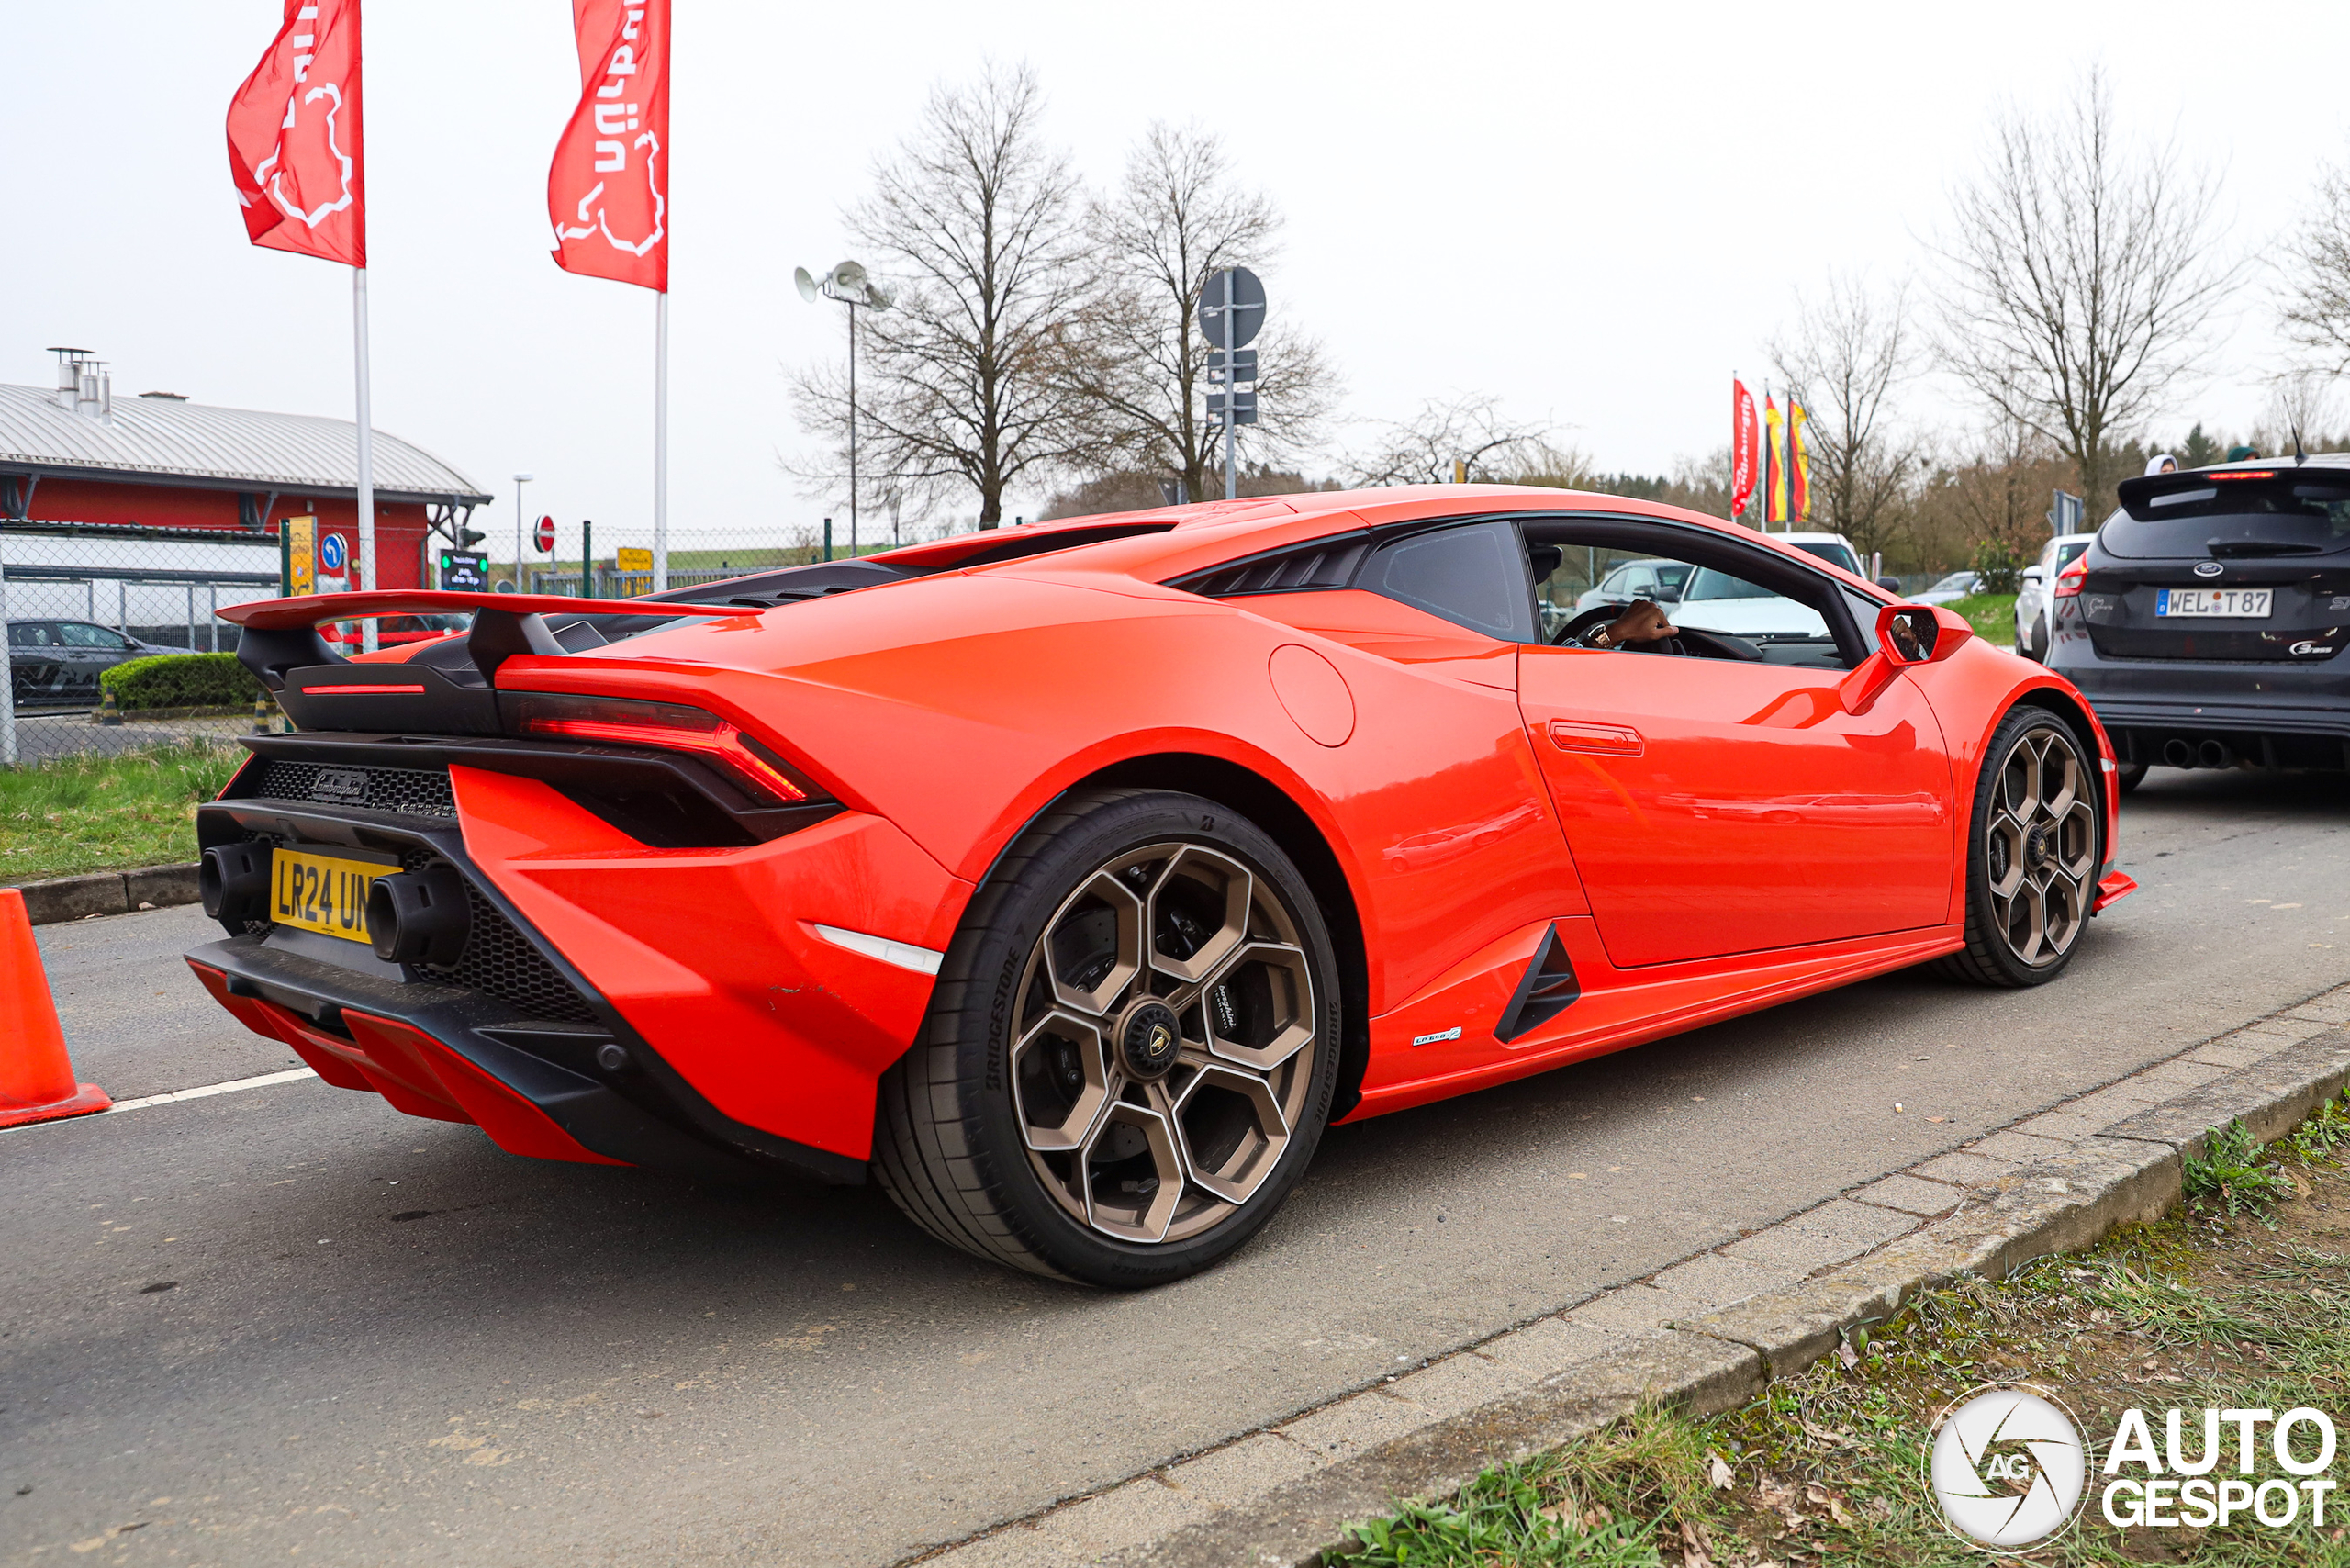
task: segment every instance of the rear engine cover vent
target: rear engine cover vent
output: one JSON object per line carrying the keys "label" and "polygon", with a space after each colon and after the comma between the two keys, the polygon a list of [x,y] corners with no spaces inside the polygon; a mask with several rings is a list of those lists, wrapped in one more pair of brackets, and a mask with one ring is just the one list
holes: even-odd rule
{"label": "rear engine cover vent", "polygon": [[1580,997],[1580,983],[1554,924],[1548,930],[1513,998],[1494,1028],[1494,1036],[1505,1043],[1522,1036],[1559,1014]]}
{"label": "rear engine cover vent", "polygon": [[446,768],[420,769],[350,766],[272,758],[265,761],[250,793],[256,796],[451,820],[456,816],[451,782]]}

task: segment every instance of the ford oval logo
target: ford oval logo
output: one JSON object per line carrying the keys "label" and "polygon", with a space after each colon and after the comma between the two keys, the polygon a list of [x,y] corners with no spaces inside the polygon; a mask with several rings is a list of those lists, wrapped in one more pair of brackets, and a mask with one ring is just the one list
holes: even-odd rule
{"label": "ford oval logo", "polygon": [[2222,564],[2215,560],[2208,560],[2198,564],[2193,568],[2195,575],[2204,577],[2216,577],[2221,575],[2224,570]]}

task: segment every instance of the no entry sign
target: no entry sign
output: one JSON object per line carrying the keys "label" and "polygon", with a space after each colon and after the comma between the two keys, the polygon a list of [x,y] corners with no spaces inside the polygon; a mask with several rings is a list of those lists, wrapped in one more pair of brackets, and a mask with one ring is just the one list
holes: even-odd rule
{"label": "no entry sign", "polygon": [[532,537],[536,549],[543,553],[550,553],[554,547],[555,536],[554,521],[551,516],[543,516],[534,526]]}

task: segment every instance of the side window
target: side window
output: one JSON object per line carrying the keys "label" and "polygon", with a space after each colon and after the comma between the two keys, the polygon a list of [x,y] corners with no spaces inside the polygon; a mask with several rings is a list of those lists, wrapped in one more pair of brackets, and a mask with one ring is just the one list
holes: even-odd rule
{"label": "side window", "polygon": [[68,622],[60,624],[65,645],[118,651],[128,645],[116,633],[87,623]]}
{"label": "side window", "polygon": [[1381,548],[1367,566],[1361,587],[1503,641],[1532,641],[1527,554],[1513,525],[1504,521],[1459,525],[1408,537]]}
{"label": "side window", "polygon": [[[1634,597],[1648,597],[1661,604],[1674,625],[1696,635],[1680,639],[1681,651],[1693,656],[1747,660],[1797,667],[1848,668],[1871,651],[1875,605],[1851,601],[1822,573],[1684,529],[1596,519],[1587,524],[1528,522],[1526,529],[1538,552],[1556,551],[1553,568],[1537,588],[1547,643]],[[1642,590],[1637,595],[1621,591],[1637,575]]]}

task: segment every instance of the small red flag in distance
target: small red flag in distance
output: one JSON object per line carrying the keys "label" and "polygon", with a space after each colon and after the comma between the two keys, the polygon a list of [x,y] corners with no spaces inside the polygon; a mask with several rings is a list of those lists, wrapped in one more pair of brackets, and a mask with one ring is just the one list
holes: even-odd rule
{"label": "small red flag in distance", "polygon": [[1740,380],[1733,379],[1733,435],[1730,509],[1733,519],[1741,518],[1751,498],[1755,487],[1758,437],[1755,405],[1751,394]]}
{"label": "small red flag in distance", "polygon": [[548,199],[555,242],[554,258],[565,269],[666,292],[667,285],[668,63],[669,0],[572,0],[581,74],[581,98],[560,140],[549,173]]}
{"label": "small red flag in distance", "polygon": [[232,99],[226,126],[232,176],[252,243],[363,267],[366,264],[362,111],[361,0],[286,0],[282,25],[270,46]]}

